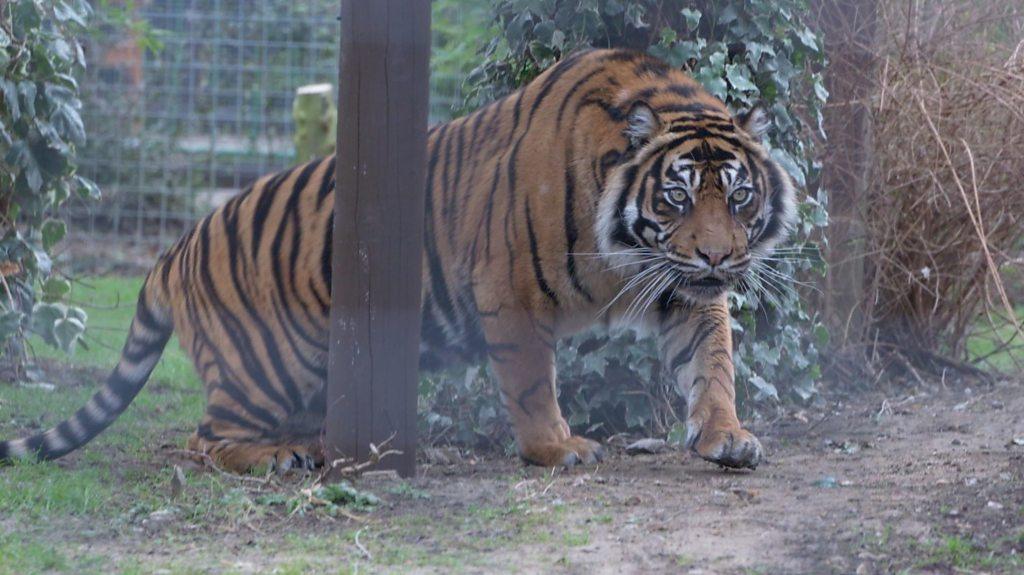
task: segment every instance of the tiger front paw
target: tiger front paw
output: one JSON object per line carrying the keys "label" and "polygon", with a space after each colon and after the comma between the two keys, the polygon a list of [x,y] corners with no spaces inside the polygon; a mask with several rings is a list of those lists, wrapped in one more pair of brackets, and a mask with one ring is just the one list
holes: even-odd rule
{"label": "tiger front paw", "polygon": [[737,426],[732,428],[716,429],[701,421],[691,419],[687,424],[687,446],[707,461],[731,468],[744,468],[755,469],[764,458],[764,451],[759,441],[752,433]]}
{"label": "tiger front paw", "polygon": [[597,442],[580,436],[571,436],[564,440],[532,444],[520,447],[520,457],[526,462],[530,464],[547,467],[561,467],[570,468],[578,464],[593,464],[604,460],[604,448]]}

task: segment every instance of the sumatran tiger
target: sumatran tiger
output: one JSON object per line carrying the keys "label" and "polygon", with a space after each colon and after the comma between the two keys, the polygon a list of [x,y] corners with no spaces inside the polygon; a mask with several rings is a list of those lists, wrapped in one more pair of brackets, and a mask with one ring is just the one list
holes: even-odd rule
{"label": "sumatran tiger", "polygon": [[[600,443],[572,434],[557,401],[555,352],[558,339],[597,324],[635,327],[657,337],[662,361],[687,400],[687,444],[706,460],[729,467],[755,468],[764,457],[760,442],[740,424],[735,411],[733,351],[727,293],[786,236],[796,216],[792,181],[760,143],[768,122],[760,108],[736,116],[687,74],[641,52],[597,49],[568,56],[521,89],[469,115],[428,130],[421,368],[454,355],[466,361],[491,361],[523,460],[545,466],[589,465],[604,457]],[[79,447],[110,425],[142,388],[174,331],[205,383],[208,407],[187,447],[238,473],[269,466],[280,471],[318,466],[323,457],[319,442],[325,411],[335,160],[327,158],[264,177],[199,222],[161,257],[146,279],[120,360],[102,388],[70,418],[44,433],[0,444],[0,458],[57,458]]]}

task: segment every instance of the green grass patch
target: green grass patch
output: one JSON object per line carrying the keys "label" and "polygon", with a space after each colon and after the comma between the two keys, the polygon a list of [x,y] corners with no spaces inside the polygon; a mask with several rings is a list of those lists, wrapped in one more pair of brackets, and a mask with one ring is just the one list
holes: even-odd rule
{"label": "green grass patch", "polygon": [[[967,339],[967,351],[969,360],[979,362],[981,367],[994,369],[1004,372],[1010,372],[1020,365],[1024,365],[1024,341],[1011,323],[1007,321],[993,328],[986,322],[978,327],[975,334]],[[1015,307],[1016,314],[1019,322],[1024,326],[1024,306]],[[1010,345],[1003,345],[1008,341]]]}
{"label": "green grass patch", "polygon": [[[200,419],[205,399],[193,367],[174,339],[168,346],[148,385],[123,415],[109,429],[76,453],[73,466],[61,466],[54,463],[19,463],[0,472],[0,514],[38,518],[81,515],[112,517],[142,508],[155,509],[166,503],[168,471],[158,447],[165,442],[180,443]],[[86,344],[70,356],[48,347],[36,337],[29,342],[36,356],[47,361],[47,374],[55,383],[56,389],[12,383],[0,384],[0,437],[8,438],[36,432],[57,424],[83,405],[102,382],[102,374],[115,366],[135,310],[135,302],[143,277],[108,277],[83,280],[75,284],[72,299],[90,315]],[[198,500],[190,515],[207,514]],[[224,492],[209,484],[203,486],[207,494]]]}
{"label": "green grass patch", "polygon": [[924,558],[916,567],[945,566],[970,572],[977,570],[1011,570],[1015,572],[1024,567],[1024,556],[1003,551],[1003,546],[1018,544],[1024,536],[1024,532],[1019,534],[1005,537],[987,545],[980,544],[959,536],[950,536],[929,545],[922,545],[920,551]]}

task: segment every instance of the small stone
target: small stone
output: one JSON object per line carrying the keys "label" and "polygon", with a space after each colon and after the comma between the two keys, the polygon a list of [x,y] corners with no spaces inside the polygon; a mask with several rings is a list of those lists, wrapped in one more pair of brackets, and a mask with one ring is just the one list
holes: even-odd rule
{"label": "small stone", "polygon": [[868,562],[861,562],[856,569],[855,574],[858,575],[871,575],[872,571]]}
{"label": "small stone", "polygon": [[839,486],[838,480],[834,477],[830,476],[827,476],[815,482],[816,487],[827,488],[835,488]]}
{"label": "small stone", "polygon": [[627,446],[626,449],[627,454],[631,455],[644,454],[656,454],[666,449],[667,445],[665,440],[653,438],[646,438],[637,441]]}
{"label": "small stone", "polygon": [[989,509],[994,511],[998,511],[1003,509],[1003,505],[997,502],[993,501],[989,501],[986,506]]}
{"label": "small stone", "polygon": [[1024,447],[1024,437],[1016,437],[1011,440],[1010,445],[1013,446],[1020,447]]}
{"label": "small stone", "polygon": [[964,445],[963,444],[963,442],[961,440],[957,439],[954,439],[951,441],[951,445],[958,446]]}
{"label": "small stone", "polygon": [[718,490],[714,490],[711,495],[711,502],[713,505],[720,506],[724,507],[729,506],[730,502],[729,497],[725,492]]}
{"label": "small stone", "polygon": [[734,488],[730,491],[741,500],[748,503],[754,501],[758,495],[757,491],[740,488]]}
{"label": "small stone", "polygon": [[174,509],[164,508],[149,514],[146,518],[142,520],[142,527],[151,532],[159,531],[169,526],[174,519],[176,514]]}

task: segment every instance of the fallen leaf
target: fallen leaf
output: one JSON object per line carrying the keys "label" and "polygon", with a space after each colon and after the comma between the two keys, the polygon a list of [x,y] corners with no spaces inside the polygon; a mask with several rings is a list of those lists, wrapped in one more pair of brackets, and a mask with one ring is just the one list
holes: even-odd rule
{"label": "fallen leaf", "polygon": [[637,441],[627,446],[626,449],[627,454],[631,455],[644,454],[654,454],[663,451],[668,446],[665,440],[653,438],[646,438]]}

